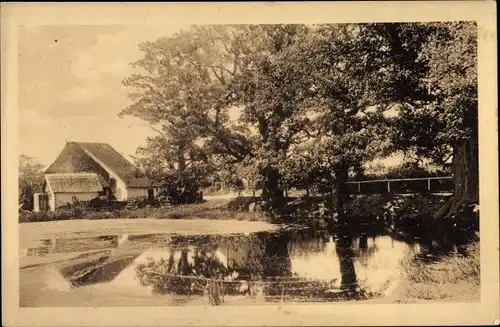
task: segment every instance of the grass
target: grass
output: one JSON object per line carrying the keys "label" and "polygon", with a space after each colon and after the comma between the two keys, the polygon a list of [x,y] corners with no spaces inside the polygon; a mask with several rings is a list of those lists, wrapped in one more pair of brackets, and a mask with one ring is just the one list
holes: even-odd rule
{"label": "grass", "polygon": [[54,212],[22,212],[19,216],[19,222],[36,222],[65,220],[82,219],[110,219],[123,218],[127,219],[142,218],[169,219],[201,219],[224,220],[268,221],[267,217],[259,212],[253,212],[231,209],[228,199],[215,199],[196,204],[190,204],[174,206],[151,207],[137,208],[129,208],[117,209],[110,211],[92,211],[77,207],[65,210],[57,210]]}
{"label": "grass", "polygon": [[409,302],[421,300],[441,300],[445,299],[454,300],[479,300],[480,290],[480,264],[479,241],[469,244],[465,255],[454,254],[443,258],[431,263],[427,263],[416,260],[407,261],[403,262],[404,280],[396,295],[402,297],[404,302]]}
{"label": "grass", "polygon": [[[89,210],[82,206],[71,206],[51,212],[21,212],[19,216],[19,222],[38,222],[83,219],[111,219],[122,218],[126,219],[143,218],[166,219],[197,219],[259,221],[269,221],[268,217],[256,208],[252,208],[257,198],[250,196],[234,197],[227,196],[207,196],[207,201],[202,203],[171,206],[165,206],[155,207],[151,206],[139,207],[130,204],[124,208],[111,209],[107,211],[97,211]],[[395,217],[396,228],[414,227],[418,229],[419,225],[424,224],[429,213],[442,205],[444,198],[428,195],[421,195],[409,197],[380,195],[350,197],[346,208],[351,218],[349,220],[355,225],[362,221],[377,224],[387,224],[389,217]],[[315,196],[317,197],[292,197],[286,207],[284,216],[288,218],[287,223],[303,224],[321,229],[325,227],[325,217],[329,218],[332,214],[325,210],[325,197]]]}
{"label": "grass", "polygon": [[144,217],[160,219],[205,219],[222,220],[227,219],[253,221],[266,221],[266,217],[260,213],[252,212],[230,210],[228,207],[228,200],[220,199],[222,200],[212,200],[197,204],[188,204],[169,207],[151,208],[125,209],[117,212],[115,218],[139,218]]}

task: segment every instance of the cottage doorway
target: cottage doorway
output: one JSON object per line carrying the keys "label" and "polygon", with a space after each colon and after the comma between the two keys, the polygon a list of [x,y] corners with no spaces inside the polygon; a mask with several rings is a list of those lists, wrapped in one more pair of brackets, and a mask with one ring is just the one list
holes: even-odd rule
{"label": "cottage doorway", "polygon": [[154,200],[154,191],[153,189],[148,189],[147,192],[148,201],[149,200],[151,201]]}
{"label": "cottage doorway", "polygon": [[114,195],[110,188],[108,187],[104,187],[103,190],[104,196],[105,196],[107,200],[114,200]]}
{"label": "cottage doorway", "polygon": [[115,178],[110,178],[110,188],[109,186],[110,192],[110,199],[115,199],[119,197],[121,195],[117,194],[117,183]]}
{"label": "cottage doorway", "polygon": [[38,195],[39,210],[42,211],[48,211],[49,209],[49,197],[47,193],[43,193]]}

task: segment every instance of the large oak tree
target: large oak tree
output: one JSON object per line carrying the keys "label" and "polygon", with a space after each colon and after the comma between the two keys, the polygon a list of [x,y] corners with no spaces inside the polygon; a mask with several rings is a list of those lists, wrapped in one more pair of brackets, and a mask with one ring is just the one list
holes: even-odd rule
{"label": "large oak tree", "polygon": [[395,118],[391,136],[396,150],[413,150],[417,156],[428,158],[441,166],[452,157],[452,170],[454,181],[454,197],[434,216],[438,218],[454,216],[465,205],[479,202],[478,167],[478,122],[477,89],[477,28],[475,22],[444,22],[442,23],[417,23],[377,24],[367,26],[367,33],[377,37],[384,46],[379,48],[382,67],[391,72],[380,86],[379,95],[381,100],[399,105],[399,115]]}
{"label": "large oak tree", "polygon": [[[477,92],[476,26],[472,23],[459,22],[455,23],[392,23],[328,25],[324,26],[280,25],[199,26],[169,37],[141,45],[145,57],[134,65],[143,71],[125,80],[125,85],[136,89],[130,95],[134,103],[122,112],[148,121],[159,134],[141,150],[152,166],[163,160],[168,168],[183,172],[188,166],[211,161],[221,169],[230,165],[254,185],[260,185],[269,210],[279,210],[284,205],[283,189],[290,186],[312,187],[325,180],[333,185],[334,201],[338,214],[342,214],[346,193],[345,184],[351,170],[360,169],[364,163],[388,151],[410,151],[441,164],[452,156],[456,196],[437,216],[456,211],[462,203],[478,202],[477,163]],[[238,122],[231,121],[228,113],[236,107],[242,112]],[[311,184],[299,176],[301,172],[308,176]],[[387,112],[398,112],[392,118]]]}

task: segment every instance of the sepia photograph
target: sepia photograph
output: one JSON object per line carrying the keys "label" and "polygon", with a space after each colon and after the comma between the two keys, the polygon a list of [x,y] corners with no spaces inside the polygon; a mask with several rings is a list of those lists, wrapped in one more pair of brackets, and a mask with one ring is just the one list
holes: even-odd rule
{"label": "sepia photograph", "polygon": [[[16,246],[18,308],[69,309],[83,308],[143,308],[172,307],[187,319],[190,312],[235,307],[250,312],[264,308],[334,308],[339,305],[394,305],[402,313],[409,304],[480,306],[485,299],[485,288],[498,287],[498,267],[490,273],[480,264],[486,260],[498,263],[498,233],[485,236],[483,220],[487,219],[498,230],[498,212],[491,211],[498,197],[497,172],[482,175],[496,167],[497,147],[479,151],[488,144],[479,120],[490,117],[489,137],[496,135],[496,98],[480,97],[480,23],[472,19],[305,22],[200,22],[187,19],[176,23],[54,24],[17,24],[9,33],[15,37],[16,83],[17,140],[16,153],[17,205],[11,218]],[[479,154],[496,156],[488,167]],[[493,242],[485,255],[484,237]],[[496,308],[488,319],[500,318]],[[492,284],[484,285],[485,273]]]}

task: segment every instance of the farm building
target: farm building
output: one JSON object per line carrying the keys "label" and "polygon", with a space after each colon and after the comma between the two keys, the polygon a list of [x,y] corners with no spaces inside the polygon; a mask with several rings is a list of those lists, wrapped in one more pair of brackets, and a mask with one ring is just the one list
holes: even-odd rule
{"label": "farm building", "polygon": [[108,144],[96,143],[68,142],[57,158],[47,169],[44,173],[43,193],[35,194],[35,211],[46,210],[52,211],[61,206],[76,201],[87,201],[99,197],[104,197],[110,200],[125,201],[135,198],[147,198],[152,199],[156,197],[156,190],[150,180],[140,175],[137,168]]}

